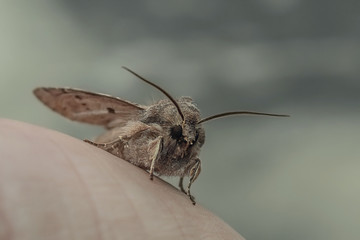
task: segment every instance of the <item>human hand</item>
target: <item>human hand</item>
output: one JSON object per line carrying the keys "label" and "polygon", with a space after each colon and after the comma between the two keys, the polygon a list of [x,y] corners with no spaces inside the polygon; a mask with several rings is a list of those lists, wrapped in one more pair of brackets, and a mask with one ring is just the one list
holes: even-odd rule
{"label": "human hand", "polygon": [[150,181],[147,173],[141,169],[104,151],[82,141],[60,133],[28,124],[0,118],[0,239],[157,239],[243,239],[240,235],[220,219],[198,204],[194,206],[185,194],[158,178]]}

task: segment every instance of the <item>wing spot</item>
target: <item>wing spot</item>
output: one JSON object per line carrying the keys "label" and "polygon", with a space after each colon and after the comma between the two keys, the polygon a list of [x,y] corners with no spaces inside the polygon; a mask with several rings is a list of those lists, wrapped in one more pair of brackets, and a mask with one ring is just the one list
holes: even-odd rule
{"label": "wing spot", "polygon": [[107,109],[108,113],[114,114],[115,112],[116,111],[112,108],[108,107]]}
{"label": "wing spot", "polygon": [[75,98],[81,100],[83,98],[81,96],[77,95],[75,95]]}

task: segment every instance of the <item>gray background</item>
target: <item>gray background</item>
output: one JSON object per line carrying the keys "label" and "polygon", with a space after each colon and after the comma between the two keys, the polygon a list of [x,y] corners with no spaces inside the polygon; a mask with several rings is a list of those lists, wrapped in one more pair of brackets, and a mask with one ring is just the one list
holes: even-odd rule
{"label": "gray background", "polygon": [[174,96],[189,95],[195,99],[204,116],[237,109],[291,114],[292,118],[234,117],[206,123],[207,140],[202,150],[203,171],[193,189],[198,201],[222,218],[248,239],[328,239],[357,239],[360,235],[360,127],[360,79],[360,26],[359,1],[336,1],[266,0],[230,1],[211,0],[189,1],[132,1],[128,3],[117,1],[82,1],[60,0],[55,1],[25,0],[10,1],[0,0],[0,116],[28,122],[54,129],[79,138],[89,138],[102,132],[101,128],[71,122],[53,113],[39,103],[32,95],[31,90],[38,86],[68,86],[106,93],[143,104],[163,97],[158,91],[136,79],[119,67],[125,65],[167,89]]}

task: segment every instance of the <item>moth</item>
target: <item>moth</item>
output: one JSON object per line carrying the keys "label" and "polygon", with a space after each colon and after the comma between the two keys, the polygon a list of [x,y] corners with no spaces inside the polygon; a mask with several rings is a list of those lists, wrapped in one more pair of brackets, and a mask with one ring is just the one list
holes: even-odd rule
{"label": "moth", "polygon": [[[159,86],[153,83],[126,67],[122,67],[143,81],[159,90],[167,97],[149,106],[142,105],[107,95],[69,88],[53,88],[41,87],[34,90],[35,96],[49,108],[71,120],[92,124],[104,126],[107,130],[104,134],[98,137],[94,141],[83,140],[129,162],[147,171],[152,181],[154,174],[166,176],[179,176],[179,189],[187,195],[195,206],[195,198],[191,195],[190,188],[201,172],[201,162],[199,158],[199,152],[205,141],[205,132],[202,124],[210,120],[226,116],[244,114],[284,117],[289,115],[264,113],[260,112],[244,111],[225,112],[204,118],[200,118],[200,111],[190,97],[181,97],[175,100],[172,96]],[[189,177],[189,182],[185,191],[183,184],[184,177]]]}

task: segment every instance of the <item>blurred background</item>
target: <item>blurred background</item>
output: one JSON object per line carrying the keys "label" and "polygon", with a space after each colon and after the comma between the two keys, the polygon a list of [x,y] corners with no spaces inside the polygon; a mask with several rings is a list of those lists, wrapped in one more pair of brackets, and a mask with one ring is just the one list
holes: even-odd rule
{"label": "blurred background", "polygon": [[[119,67],[125,65],[166,89],[175,97],[192,95],[204,117],[221,112],[235,110],[248,110],[290,114],[292,118],[249,117],[245,116],[214,120],[205,124],[207,139],[201,154],[203,165],[202,173],[193,186],[193,192],[198,202],[222,218],[247,239],[291,240],[310,239],[324,240],[341,239],[358,239],[360,235],[360,78],[360,25],[359,2],[350,0],[338,1],[265,0],[223,1],[218,0],[180,1],[132,1],[127,3],[118,1],[52,0],[14,1],[0,0],[0,117],[20,120],[60,131],[81,139],[95,136],[103,132],[101,128],[69,121],[45,108],[31,93],[36,86],[72,87],[110,94],[142,104],[165,97],[160,93]],[[177,179],[169,180],[177,185]]]}

